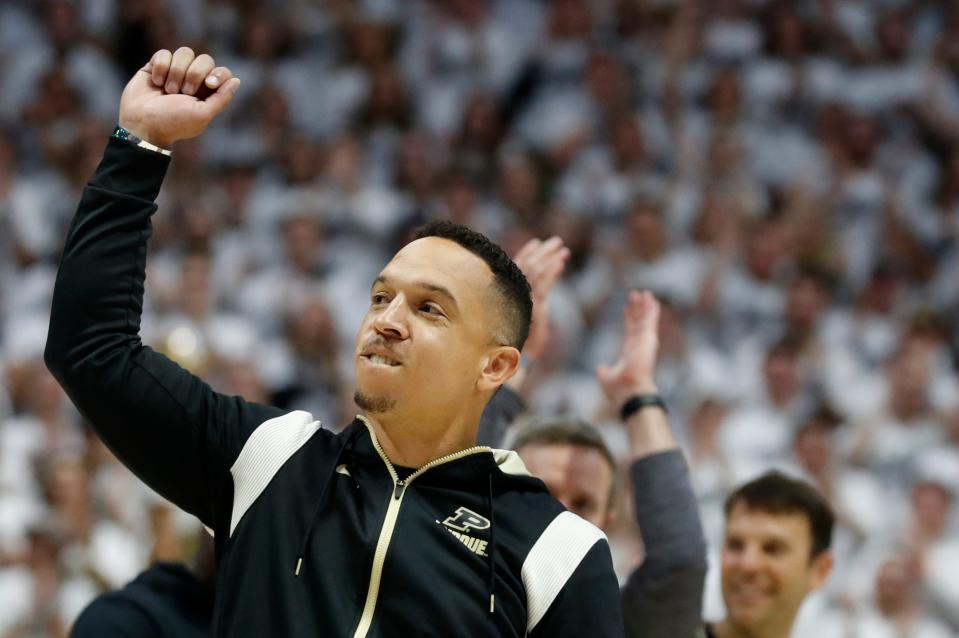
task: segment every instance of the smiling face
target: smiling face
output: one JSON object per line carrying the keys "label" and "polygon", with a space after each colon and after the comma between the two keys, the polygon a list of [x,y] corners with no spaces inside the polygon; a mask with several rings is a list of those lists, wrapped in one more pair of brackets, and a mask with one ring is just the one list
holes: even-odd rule
{"label": "smiling face", "polygon": [[765,636],[780,635],[784,626],[787,631],[807,593],[822,586],[831,568],[832,558],[828,550],[811,559],[812,535],[809,521],[803,513],[774,513],[753,509],[741,502],[733,506],[728,517],[722,557],[722,591],[728,614],[726,622],[737,628],[745,635]]}
{"label": "smiling face", "polygon": [[493,286],[493,274],[484,260],[453,241],[436,237],[424,237],[404,246],[383,270],[371,289],[370,307],[357,335],[355,352],[357,405],[373,415],[400,414],[415,418],[420,415],[431,420],[448,419],[471,406],[481,409],[494,389],[513,372],[502,368],[513,351],[518,362],[517,349],[495,343],[500,314],[497,309],[498,297]]}

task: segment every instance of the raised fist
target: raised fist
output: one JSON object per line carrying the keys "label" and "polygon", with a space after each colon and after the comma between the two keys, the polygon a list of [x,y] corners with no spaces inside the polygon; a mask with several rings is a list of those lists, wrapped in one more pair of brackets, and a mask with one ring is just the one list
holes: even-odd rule
{"label": "raised fist", "polygon": [[191,48],[181,47],[173,53],[167,50],[160,50],[133,76],[124,89],[120,102],[119,125],[138,137],[163,148],[168,148],[177,140],[195,137],[202,133],[209,124],[231,101],[240,84],[227,67],[217,67],[213,58],[207,54],[195,55]]}

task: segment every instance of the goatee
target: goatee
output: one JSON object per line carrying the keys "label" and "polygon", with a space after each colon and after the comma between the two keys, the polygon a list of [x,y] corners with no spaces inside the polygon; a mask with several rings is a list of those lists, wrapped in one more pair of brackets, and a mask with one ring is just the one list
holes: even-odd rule
{"label": "goatee", "polygon": [[354,400],[357,406],[369,413],[380,413],[390,411],[395,405],[396,401],[390,397],[382,396],[375,397],[368,395],[357,389],[354,394]]}

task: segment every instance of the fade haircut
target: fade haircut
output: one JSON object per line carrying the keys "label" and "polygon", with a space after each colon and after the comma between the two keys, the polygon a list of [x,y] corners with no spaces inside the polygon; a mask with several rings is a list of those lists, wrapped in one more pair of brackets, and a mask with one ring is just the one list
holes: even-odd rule
{"label": "fade haircut", "polygon": [[611,485],[608,502],[611,507],[619,486],[619,479],[615,461],[608,447],[597,429],[585,421],[572,417],[557,416],[537,419],[524,426],[516,436],[511,447],[517,451],[529,446],[566,445],[596,450],[603,458],[610,468],[613,479]]}
{"label": "fade haircut", "polygon": [[727,498],[725,505],[725,512],[727,521],[734,506],[741,504],[751,511],[758,511],[778,515],[801,514],[806,518],[810,526],[811,540],[810,561],[828,550],[831,544],[835,515],[827,500],[811,485],[803,481],[789,477],[778,471],[770,471],[740,487]]}
{"label": "fade haircut", "polygon": [[493,274],[493,288],[500,301],[499,310],[501,320],[499,329],[494,331],[494,337],[499,344],[510,345],[521,351],[528,336],[532,313],[531,287],[523,273],[502,248],[483,235],[464,226],[444,220],[434,220],[423,225],[416,231],[415,238],[436,237],[453,241],[482,259],[489,267]]}

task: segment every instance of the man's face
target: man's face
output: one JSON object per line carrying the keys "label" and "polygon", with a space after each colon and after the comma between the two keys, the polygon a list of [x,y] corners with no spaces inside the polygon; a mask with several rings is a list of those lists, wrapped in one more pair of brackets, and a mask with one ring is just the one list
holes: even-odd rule
{"label": "man's face", "polygon": [[763,370],[766,387],[771,399],[779,406],[789,402],[799,392],[801,383],[798,362],[794,354],[783,351],[773,351],[768,354],[764,362]]}
{"label": "man's face", "polygon": [[452,241],[435,237],[427,237],[413,242],[401,249],[383,270],[372,287],[369,309],[356,338],[355,352],[357,404],[370,413],[387,413],[397,410],[414,416],[421,414],[435,418],[458,411],[466,400],[478,392],[477,383],[490,352],[497,348],[493,341],[494,323],[499,317],[492,307],[495,300],[491,288],[493,274],[482,259]]}
{"label": "man's face", "polygon": [[613,481],[612,470],[603,455],[594,448],[563,443],[559,444],[532,444],[524,446],[518,452],[530,473],[544,481],[552,496],[558,500],[569,510],[602,529],[606,528],[610,522],[610,493]]}
{"label": "man's face", "polygon": [[875,596],[877,608],[888,617],[908,609],[914,597],[917,583],[916,570],[907,560],[893,558],[882,564],[877,575]]}
{"label": "man's face", "polygon": [[832,559],[828,550],[810,561],[811,531],[807,518],[801,513],[776,514],[750,509],[743,503],[736,503],[728,518],[722,555],[722,590],[729,622],[750,635],[762,636],[787,621],[791,623],[805,596],[823,584],[831,567]]}
{"label": "man's face", "polygon": [[947,488],[937,482],[923,482],[915,484],[912,493],[912,511],[918,527],[921,532],[929,536],[939,536],[947,527],[951,518],[951,495]]}

